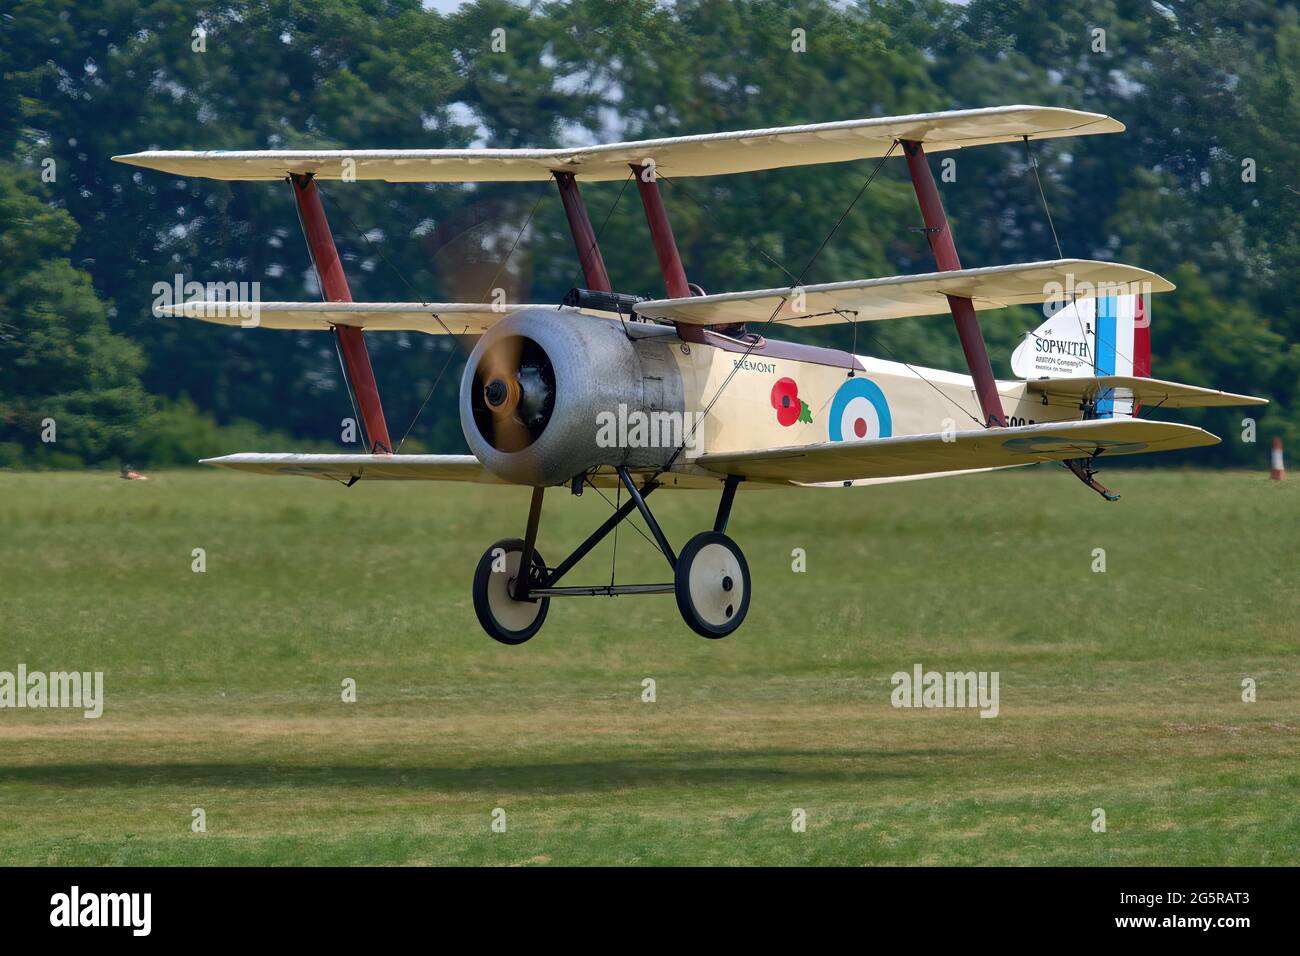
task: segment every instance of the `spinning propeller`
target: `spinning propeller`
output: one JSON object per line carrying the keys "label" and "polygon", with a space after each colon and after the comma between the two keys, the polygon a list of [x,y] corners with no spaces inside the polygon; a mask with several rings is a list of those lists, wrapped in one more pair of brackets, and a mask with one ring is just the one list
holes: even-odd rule
{"label": "spinning propeller", "polygon": [[[512,255],[526,227],[525,208],[516,201],[496,197],[473,203],[445,219],[424,241],[430,266],[453,301],[482,302],[503,290],[507,301],[518,301],[527,283],[528,259]],[[546,355],[535,343],[518,336],[507,336],[489,346],[478,359],[470,399],[476,424],[484,438],[501,452],[517,452],[529,446],[544,428],[554,406],[554,374]],[[472,351],[473,342],[457,335],[457,342],[467,353]]]}
{"label": "spinning propeller", "polygon": [[521,336],[507,336],[489,346],[481,355],[475,373],[471,398],[476,423],[483,437],[494,447],[503,452],[517,452],[529,446],[545,428],[554,406],[555,388],[554,373],[549,360],[539,345]]}

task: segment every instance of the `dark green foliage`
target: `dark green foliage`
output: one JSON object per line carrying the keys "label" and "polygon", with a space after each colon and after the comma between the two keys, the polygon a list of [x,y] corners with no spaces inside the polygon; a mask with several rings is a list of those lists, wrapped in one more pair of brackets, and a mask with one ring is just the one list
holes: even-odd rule
{"label": "dark green foliage", "polygon": [[68,466],[114,458],[129,449],[135,427],[153,406],[138,378],[145,363],[136,344],[111,332],[88,275],[72,266],[67,257],[78,228],[66,211],[53,208],[31,188],[36,178],[31,171],[0,163],[0,465],[40,464]]}
{"label": "dark green foliage", "polygon": [[[236,420],[282,430],[282,447],[337,446],[340,419],[353,415],[330,341],[323,335],[232,331],[151,316],[154,284],[183,280],[260,282],[263,300],[313,299],[317,292],[288,191],[273,184],[181,180],[112,163],[110,155],[147,148],[518,146],[648,137],[1007,103],[1047,103],[1111,113],[1130,127],[1126,135],[1052,141],[1033,146],[1064,255],[1129,261],[1166,274],[1181,290],[1154,300],[1153,375],[1269,396],[1256,445],[1239,442],[1240,412],[1186,416],[1229,439],[1197,459],[1258,465],[1274,433],[1300,444],[1300,311],[1291,294],[1300,282],[1300,106],[1300,30],[1294,5],[1238,0],[1157,5],[1141,0],[1101,0],[1081,8],[1021,0],[829,2],[479,2],[444,16],[414,0],[240,0],[204,9],[176,0],[18,0],[0,17],[0,193],[4,198],[0,300],[0,463],[69,464],[134,459],[182,460]],[[523,300],[554,301],[579,279],[559,202],[548,183],[447,186],[325,183],[323,193],[356,300],[483,299],[495,284]],[[665,194],[690,278],[712,292],[859,277],[932,268],[901,161],[891,160],[805,275],[805,267],[873,166],[871,162],[666,183]],[[1023,147],[1003,146],[957,153],[957,181],[941,183],[965,265],[976,266],[1056,256]],[[432,391],[406,449],[463,450],[454,400],[462,361],[451,343],[421,336],[369,336],[391,429],[399,437]],[[662,291],[634,189],[610,182],[584,189],[616,286],[628,292]],[[942,318],[859,329],[858,350],[953,369],[963,364],[950,322]],[[1029,309],[985,316],[985,332],[997,370],[1036,315]],[[193,444],[145,434],[191,406],[150,400],[145,393],[174,401],[187,394],[202,421]],[[60,441],[46,448],[31,423],[57,411]],[[850,328],[802,332],[807,339],[849,347]],[[502,256],[526,220],[529,224],[508,263]],[[806,31],[806,52],[792,52],[793,30]],[[55,182],[41,184],[44,159],[54,160]],[[506,51],[492,50],[496,29],[505,30]]]}

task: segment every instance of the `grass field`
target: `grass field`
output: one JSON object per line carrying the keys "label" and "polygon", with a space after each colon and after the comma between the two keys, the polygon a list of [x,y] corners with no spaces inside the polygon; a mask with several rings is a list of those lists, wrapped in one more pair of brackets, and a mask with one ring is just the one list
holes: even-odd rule
{"label": "grass field", "polygon": [[[500,647],[479,631],[468,592],[473,565],[490,542],[522,532],[526,490],[415,483],[338,484],[201,471],[164,473],[130,483],[108,474],[0,474],[0,669],[105,671],[106,710],[98,721],[69,710],[0,710],[0,864],[868,864],[1288,864],[1300,853],[1300,479],[1271,484],[1263,473],[1111,472],[1124,501],[1108,505],[1056,468],[847,491],[741,491],[730,531],[747,552],[756,586],[747,624],[726,641],[706,642],[683,627],[671,596],[553,600],[546,628],[527,646]],[[892,672],[931,669],[1000,672],[1000,715],[890,707]],[[540,547],[553,564],[609,511],[597,496],[548,492]],[[716,494],[660,492],[656,507],[675,545],[711,523]],[[662,560],[626,525],[618,546],[620,580],[665,580]],[[604,544],[567,583],[609,581],[610,549]],[[807,573],[791,572],[791,549],[806,549]],[[1244,677],[1257,680],[1258,702],[1241,701]],[[190,832],[194,807],[206,811],[207,833]],[[206,549],[206,573],[191,571],[192,549]],[[1107,572],[1092,573],[1093,548],[1105,548]],[[791,832],[793,809],[807,811],[807,832]],[[357,702],[340,700],[344,678],[356,680]],[[641,701],[644,678],[656,681],[656,702]],[[494,808],[505,810],[506,832],[490,829]],[[1092,831],[1096,807],[1106,811],[1106,833]]]}

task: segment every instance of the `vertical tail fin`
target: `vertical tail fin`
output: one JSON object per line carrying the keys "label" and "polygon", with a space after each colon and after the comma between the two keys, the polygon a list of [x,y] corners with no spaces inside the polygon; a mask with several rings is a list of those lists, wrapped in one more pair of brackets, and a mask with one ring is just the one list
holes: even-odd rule
{"label": "vertical tail fin", "polygon": [[1151,377],[1150,330],[1150,296],[1139,295],[1133,297],[1135,302],[1134,346],[1133,355],[1134,377]]}
{"label": "vertical tail fin", "polygon": [[[1012,356],[1013,373],[1024,379],[1119,375],[1124,376],[1151,377],[1149,299],[1139,294],[1076,300],[1068,304],[1043,323],[1018,346]],[[1105,398],[1097,402],[1096,414],[1101,418],[1133,416],[1138,409],[1130,399]]]}

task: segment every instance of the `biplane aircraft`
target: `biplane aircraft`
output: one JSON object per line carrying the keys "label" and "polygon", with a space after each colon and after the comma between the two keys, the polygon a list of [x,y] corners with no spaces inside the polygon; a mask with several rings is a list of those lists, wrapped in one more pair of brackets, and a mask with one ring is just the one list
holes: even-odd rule
{"label": "biplane aircraft", "polygon": [[[367,454],[247,453],[205,460],[208,464],[258,473],[335,479],[469,481],[528,486],[532,494],[523,537],[500,540],[485,549],[473,578],[473,602],[487,634],[506,645],[527,642],[545,622],[551,597],[673,593],[686,624],[709,639],[731,634],[747,616],[752,582],[743,552],[726,533],[737,487],[852,486],[973,473],[1048,461],[1061,462],[1093,490],[1114,498],[1094,477],[1098,459],[1214,444],[1218,438],[1198,428],[1138,417],[1139,408],[1263,404],[1261,399],[1150,378],[1148,295],[1172,290],[1166,279],[1134,266],[1073,258],[963,269],[926,154],[980,145],[1121,132],[1124,126],[1108,116],[1060,108],[1007,106],[559,149],[148,151],[114,159],[190,178],[285,181],[292,187],[324,303],[253,303],[262,328],[332,331],[361,414]],[[661,196],[658,181],[877,158],[877,169],[897,152],[906,162],[937,269],[933,273],[710,294],[688,281]],[[316,183],[349,178],[395,182],[556,181],[586,283],[558,304],[353,303]],[[472,455],[394,455],[362,330],[477,336],[460,384],[459,418]],[[888,320],[951,313],[968,366],[962,374],[771,338],[779,328]],[[626,180],[634,177],[668,296],[655,299],[614,290],[578,182]],[[592,549],[633,512],[639,513],[672,572],[671,582],[568,586],[561,583]],[[537,547],[544,489],[566,486],[576,495],[586,486],[625,488],[628,498],[563,561],[548,564]],[[976,313],[1029,302],[1061,305],[1016,352],[1016,381],[995,380]],[[646,502],[659,489],[718,488],[721,499],[713,525],[674,550]],[[230,325],[246,324],[249,303],[191,300],[161,311]]]}

